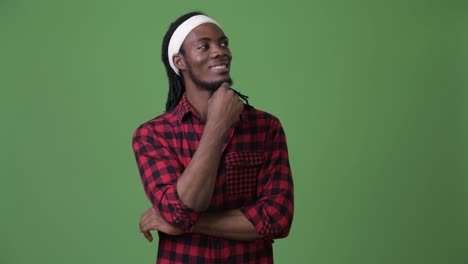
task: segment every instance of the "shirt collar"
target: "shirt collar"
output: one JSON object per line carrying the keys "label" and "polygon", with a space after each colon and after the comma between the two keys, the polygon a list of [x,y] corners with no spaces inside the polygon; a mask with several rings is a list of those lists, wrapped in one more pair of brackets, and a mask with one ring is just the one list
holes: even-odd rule
{"label": "shirt collar", "polygon": [[186,116],[190,113],[195,114],[198,118],[198,114],[194,108],[187,99],[186,96],[186,94],[184,93],[178,105],[177,105],[175,113],[178,119],[179,123],[181,123],[185,117]]}
{"label": "shirt collar", "polygon": [[[180,101],[175,110],[175,113],[180,124],[184,119],[184,118],[190,114],[194,115],[198,118],[200,118],[197,112],[193,106],[190,103],[186,97],[186,93],[184,93]],[[244,121],[249,119],[248,118],[248,110],[254,108],[249,105],[245,105],[244,109],[243,110],[240,115],[240,120]]]}

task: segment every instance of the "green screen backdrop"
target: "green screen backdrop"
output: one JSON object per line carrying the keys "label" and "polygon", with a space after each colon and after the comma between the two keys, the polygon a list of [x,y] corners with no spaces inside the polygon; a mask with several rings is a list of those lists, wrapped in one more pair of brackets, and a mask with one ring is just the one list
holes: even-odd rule
{"label": "green screen backdrop", "polygon": [[160,56],[162,38],[171,21],[187,11],[202,10],[220,22],[229,38],[234,60],[232,72],[235,88],[248,95],[252,104],[279,117],[286,131],[295,185],[296,208],[290,237],[274,243],[276,263],[365,264],[468,264],[468,135],[468,1],[379,0],[251,1],[128,1],[0,0],[0,105],[1,109],[0,224],[0,264],[115,263],[154,263],[157,243],[148,243],[138,231],[140,214],[150,206],[142,187],[131,147],[131,136],[137,126],[163,112],[168,86]]}

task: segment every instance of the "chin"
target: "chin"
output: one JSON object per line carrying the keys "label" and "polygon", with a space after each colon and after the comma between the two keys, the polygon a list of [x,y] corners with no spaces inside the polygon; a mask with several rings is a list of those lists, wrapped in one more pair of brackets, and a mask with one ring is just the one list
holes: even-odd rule
{"label": "chin", "polygon": [[228,77],[220,79],[220,80],[214,82],[220,83],[222,84],[224,82],[229,82],[227,83],[232,84],[232,80],[228,75]]}
{"label": "chin", "polygon": [[218,80],[202,81],[198,81],[199,86],[207,90],[212,91],[216,91],[224,82],[228,82],[231,86],[233,82],[231,78],[227,77],[227,78],[220,79]]}
{"label": "chin", "polygon": [[211,83],[218,82],[229,82],[231,79],[230,75],[228,73],[226,74],[220,75],[216,75],[211,78],[207,78],[206,82],[213,82]]}
{"label": "chin", "polygon": [[207,78],[210,80],[201,80],[196,77],[190,69],[188,71],[189,77],[193,82],[194,84],[203,89],[211,91],[215,91],[223,84],[221,83],[228,82],[231,86],[233,82],[228,72],[225,74],[221,75],[213,76],[213,78]]}

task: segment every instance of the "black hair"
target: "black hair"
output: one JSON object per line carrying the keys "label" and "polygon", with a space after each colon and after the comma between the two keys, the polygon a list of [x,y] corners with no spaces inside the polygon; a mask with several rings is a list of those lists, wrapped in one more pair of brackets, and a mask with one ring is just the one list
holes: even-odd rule
{"label": "black hair", "polygon": [[[169,42],[175,30],[185,21],[191,17],[197,15],[205,15],[204,13],[197,11],[193,12],[190,12],[181,16],[171,24],[163,39],[162,48],[162,61],[166,69],[167,74],[169,83],[169,87],[168,96],[166,104],[166,112],[170,111],[176,107],[180,101],[185,91],[185,86],[182,74],[181,75],[177,75],[170,65],[169,62],[168,50]],[[234,90],[239,96],[242,99],[249,105],[248,101],[248,97]],[[184,54],[184,51],[181,47],[180,53]]]}

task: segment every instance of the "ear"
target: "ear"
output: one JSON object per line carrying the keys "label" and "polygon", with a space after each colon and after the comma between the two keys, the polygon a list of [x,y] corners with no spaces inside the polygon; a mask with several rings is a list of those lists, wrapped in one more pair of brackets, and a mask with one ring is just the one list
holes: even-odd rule
{"label": "ear", "polygon": [[176,67],[180,70],[186,70],[186,63],[182,55],[180,53],[173,56],[173,62]]}

